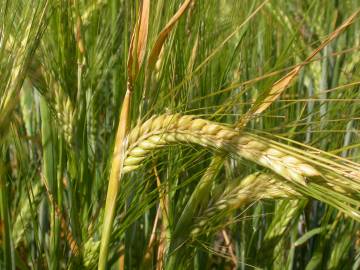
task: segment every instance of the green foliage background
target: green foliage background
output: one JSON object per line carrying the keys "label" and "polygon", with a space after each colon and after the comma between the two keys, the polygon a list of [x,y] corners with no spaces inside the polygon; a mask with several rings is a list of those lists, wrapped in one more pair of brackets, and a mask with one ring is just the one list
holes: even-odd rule
{"label": "green foliage background", "polygon": [[[0,0],[0,190],[1,234],[0,269],[92,269],[97,268],[104,216],[104,208],[119,113],[128,82],[128,61],[132,34],[140,14],[142,1],[106,0],[56,0],[52,1]],[[155,115],[174,113],[188,114],[229,125],[238,123],[249,109],[266,101],[273,84],[299,64],[304,64],[296,79],[263,113],[253,115],[245,129],[249,132],[298,148],[300,155],[311,158],[310,153],[326,157],[357,172],[354,178],[360,179],[359,165],[360,59],[360,24],[358,16],[310,61],[304,63],[308,56],[348,18],[360,9],[359,0],[276,0],[265,1],[242,0],[192,1],[167,38],[154,67],[149,74],[147,60],[160,32],[179,8],[183,1],[153,0],[151,4],[145,59],[134,82],[129,122],[131,127]],[[326,194],[309,186],[306,194],[298,198],[256,199],[235,209],[219,209],[205,219],[206,224],[195,237],[189,235],[191,228],[196,228],[206,212],[224,198],[226,191],[234,189],[251,173],[268,171],[254,163],[226,155],[223,162],[208,179],[211,183],[201,196],[191,197],[214,158],[214,152],[199,146],[184,144],[155,151],[138,170],[124,176],[120,183],[106,269],[303,269],[358,269],[360,262],[359,222],[355,219],[360,202],[358,187],[350,182],[347,197],[334,190]],[[185,223],[179,217],[189,213],[186,206],[190,201],[196,205]],[[355,206],[338,212],[340,203]]]}

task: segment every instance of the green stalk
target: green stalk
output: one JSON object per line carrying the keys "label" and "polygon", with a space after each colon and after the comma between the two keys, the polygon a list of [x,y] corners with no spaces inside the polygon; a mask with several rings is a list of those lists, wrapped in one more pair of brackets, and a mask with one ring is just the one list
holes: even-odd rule
{"label": "green stalk", "polygon": [[9,205],[8,191],[5,178],[6,177],[4,165],[1,160],[0,167],[0,204],[1,218],[3,222],[3,228],[2,233],[3,239],[4,265],[5,269],[15,270],[15,257],[13,244],[12,239],[11,225],[10,216]]}
{"label": "green stalk", "polygon": [[[40,99],[41,127],[42,142],[43,152],[43,169],[42,169],[44,180],[49,188],[49,191],[53,194],[57,194],[57,184],[56,165],[55,142],[52,129],[51,118],[47,103],[44,97],[41,97]],[[51,222],[50,249],[50,256],[49,267],[54,270],[59,269],[60,251],[59,247],[60,237],[60,222],[58,217],[56,216],[55,207],[56,206],[52,205],[51,210]]]}
{"label": "green stalk", "polygon": [[[120,83],[119,72],[120,72],[119,65],[117,62],[112,71],[112,89],[114,98],[113,100],[114,108],[118,108],[118,107],[121,103],[121,91],[119,88]],[[119,13],[119,1],[117,0],[112,0],[111,3],[111,30],[113,41],[112,46],[113,44],[113,51],[116,52],[116,48],[118,44],[116,44],[116,37],[117,27],[119,27],[118,22],[117,24]]]}
{"label": "green stalk", "polygon": [[[181,259],[181,252],[179,252],[179,248],[186,240],[190,232],[193,219],[196,213],[199,209],[200,204],[204,204],[207,200],[212,182],[212,181],[216,176],[223,164],[224,158],[225,157],[217,155],[212,159],[210,164],[203,176],[196,187],[184,209],[177,223],[173,234],[171,239],[172,239],[169,249],[169,256],[168,262],[166,265],[166,269],[175,269]],[[171,254],[176,250],[177,251],[175,254]]]}
{"label": "green stalk", "polygon": [[123,165],[123,156],[124,152],[123,145],[123,141],[126,135],[128,128],[128,122],[130,109],[131,97],[131,90],[132,89],[128,88],[126,93],[120,115],[120,119],[118,125],[113,154],[106,200],[105,207],[103,222],[103,227],[101,241],[100,246],[100,250],[98,268],[100,270],[105,270],[107,261],[110,238],[115,215],[115,209],[117,196],[120,182],[121,178],[121,172]]}

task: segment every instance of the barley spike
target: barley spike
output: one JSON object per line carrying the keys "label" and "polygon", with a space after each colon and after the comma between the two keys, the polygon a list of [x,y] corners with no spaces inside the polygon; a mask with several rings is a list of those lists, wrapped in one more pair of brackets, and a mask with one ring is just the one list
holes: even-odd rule
{"label": "barley spike", "polygon": [[124,164],[123,173],[129,172],[138,168],[151,151],[155,150],[168,145],[184,143],[197,144],[214,150],[218,152],[230,153],[237,156],[251,161],[270,169],[281,176],[290,181],[295,181],[305,186],[308,177],[317,176],[321,174],[313,167],[302,160],[292,156],[278,149],[273,148],[267,143],[256,138],[249,133],[237,131],[229,126],[194,117],[194,116],[174,114],[175,115],[163,115],[151,118],[142,124],[137,125],[130,133],[125,141],[127,151],[124,156]]}

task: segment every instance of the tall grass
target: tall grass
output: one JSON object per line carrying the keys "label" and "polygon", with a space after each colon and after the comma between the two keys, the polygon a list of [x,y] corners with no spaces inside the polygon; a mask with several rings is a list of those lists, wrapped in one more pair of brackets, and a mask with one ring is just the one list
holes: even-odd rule
{"label": "tall grass", "polygon": [[284,1],[257,1],[149,0],[45,1],[2,0],[0,4],[0,245],[0,269],[356,269],[360,267],[359,222],[360,218],[359,85],[360,7],[357,1]]}

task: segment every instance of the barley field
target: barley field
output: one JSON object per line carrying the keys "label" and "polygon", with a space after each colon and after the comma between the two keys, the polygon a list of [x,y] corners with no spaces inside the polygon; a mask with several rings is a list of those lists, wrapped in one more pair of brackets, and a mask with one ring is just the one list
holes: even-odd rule
{"label": "barley field", "polygon": [[161,270],[296,269],[360,269],[360,0],[38,0],[0,0],[0,270],[48,269],[127,269]]}

